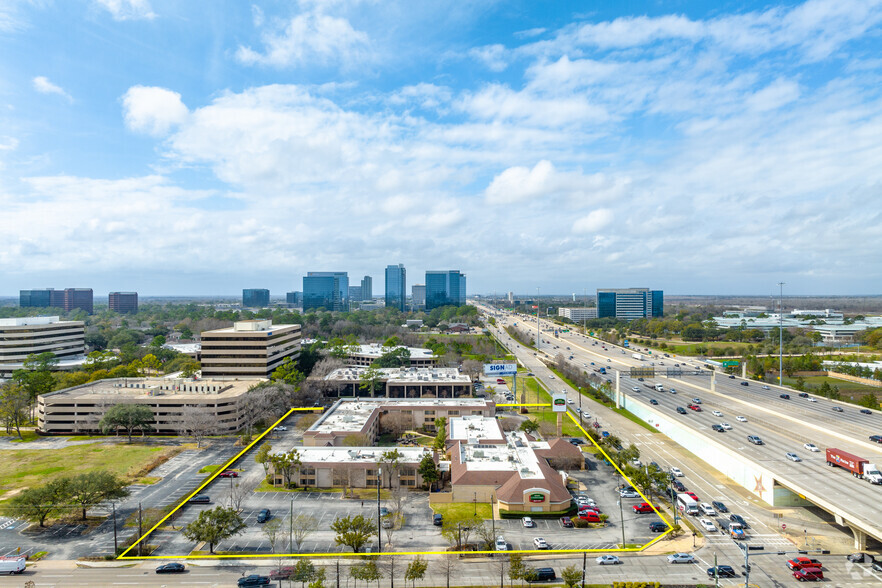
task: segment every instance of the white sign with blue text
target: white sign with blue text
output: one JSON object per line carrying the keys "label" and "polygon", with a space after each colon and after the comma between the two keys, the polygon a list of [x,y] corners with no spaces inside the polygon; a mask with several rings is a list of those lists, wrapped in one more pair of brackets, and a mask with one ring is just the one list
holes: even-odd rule
{"label": "white sign with blue text", "polygon": [[496,363],[492,364],[484,364],[484,373],[488,376],[511,376],[516,374],[517,370],[517,364],[513,363],[507,364]]}

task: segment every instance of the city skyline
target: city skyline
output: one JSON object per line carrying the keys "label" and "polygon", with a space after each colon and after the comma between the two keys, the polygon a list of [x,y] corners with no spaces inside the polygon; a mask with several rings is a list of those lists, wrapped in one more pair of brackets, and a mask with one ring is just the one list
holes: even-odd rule
{"label": "city skyline", "polygon": [[280,294],[294,290],[308,270],[324,269],[379,277],[386,264],[401,263],[416,275],[433,268],[457,268],[469,277],[469,292],[572,292],[650,283],[670,294],[774,294],[783,280],[786,295],[863,295],[882,291],[882,208],[876,206],[882,181],[878,142],[882,122],[880,0],[814,0],[720,5],[688,0],[671,8],[649,1],[584,7],[581,3],[381,3],[214,3],[207,13],[201,5],[160,0],[82,1],[59,3],[5,2],[0,9],[0,165],[0,295],[56,284],[153,295],[231,295],[256,285]]}

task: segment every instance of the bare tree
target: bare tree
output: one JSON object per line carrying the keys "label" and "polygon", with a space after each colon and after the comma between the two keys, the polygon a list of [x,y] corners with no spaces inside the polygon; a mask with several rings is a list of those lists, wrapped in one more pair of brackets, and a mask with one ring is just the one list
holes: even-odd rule
{"label": "bare tree", "polygon": [[306,538],[318,529],[318,522],[316,518],[310,515],[298,514],[293,516],[290,529],[291,538],[296,546],[297,552],[300,552],[302,545]]}
{"label": "bare tree", "polygon": [[225,501],[229,500],[231,507],[238,512],[241,510],[242,503],[251,495],[251,489],[244,486],[238,482],[237,482],[235,478],[229,478],[230,482],[230,488],[227,489]]}
{"label": "bare tree", "polygon": [[401,513],[402,511],[404,499],[405,499],[408,493],[408,489],[399,483],[396,487],[392,489],[391,494],[391,498],[393,506],[393,511],[397,513]]}
{"label": "bare tree", "polygon": [[397,437],[399,437],[405,432],[413,427],[413,416],[399,412],[394,412],[381,416],[381,426],[384,431]]}
{"label": "bare tree", "polygon": [[[281,537],[283,537],[282,522],[280,519],[273,518],[262,525],[261,530],[268,540],[271,546],[272,553],[276,553],[276,545]],[[282,568],[282,557],[280,554],[279,561],[279,568]]]}
{"label": "bare tree", "polygon": [[462,366],[463,372],[467,375],[475,382],[480,376],[482,372],[483,368],[483,363],[479,361],[475,360],[464,360]]}
{"label": "bare tree", "polygon": [[545,421],[539,422],[539,431],[542,437],[546,439],[558,437],[556,424],[551,422]]}
{"label": "bare tree", "polygon": [[499,420],[502,430],[506,432],[510,432],[518,430],[521,423],[520,419],[512,417],[504,417]]}
{"label": "bare tree", "polygon": [[202,442],[206,436],[213,434],[216,430],[216,417],[203,407],[191,405],[185,405],[181,411],[181,415],[178,425],[178,430],[181,435],[187,435],[193,437],[197,444],[197,448],[200,448]]}
{"label": "bare tree", "polygon": [[457,560],[455,555],[441,555],[440,559],[434,562],[440,573],[444,574],[446,581],[446,588],[450,588],[451,573],[457,566]]}

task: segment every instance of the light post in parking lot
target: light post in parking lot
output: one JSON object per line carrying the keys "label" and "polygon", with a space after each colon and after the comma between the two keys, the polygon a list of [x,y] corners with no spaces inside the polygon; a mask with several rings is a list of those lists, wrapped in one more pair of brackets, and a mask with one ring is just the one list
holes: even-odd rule
{"label": "light post in parking lot", "polygon": [[382,553],[382,525],[380,513],[381,512],[380,501],[380,493],[382,474],[382,468],[378,466],[377,475],[377,510],[378,518],[377,522],[378,528],[378,551]]}
{"label": "light post in parking lot", "polygon": [[625,540],[625,532],[623,516],[623,499],[620,492],[620,498],[618,502],[620,509],[620,523],[622,531],[622,549],[626,549]]}

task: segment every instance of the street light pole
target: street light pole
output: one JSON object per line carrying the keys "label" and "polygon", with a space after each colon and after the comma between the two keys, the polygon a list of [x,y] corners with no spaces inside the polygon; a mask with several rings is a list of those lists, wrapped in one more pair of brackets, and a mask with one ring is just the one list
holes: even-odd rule
{"label": "street light pole", "polygon": [[623,500],[620,498],[618,502],[620,509],[620,523],[622,531],[622,549],[626,549],[625,540],[625,531],[623,517]]}
{"label": "street light pole", "polygon": [[780,291],[779,312],[779,385],[783,387],[783,288],[784,282],[779,282]]}
{"label": "street light pole", "polygon": [[377,475],[377,510],[378,518],[377,522],[378,526],[378,551],[382,553],[382,525],[380,513],[380,491],[382,475],[382,468],[378,468]]}
{"label": "street light pole", "polygon": [[537,321],[537,351],[541,351],[541,334],[539,314],[539,292],[541,288],[537,287],[536,311]]}

